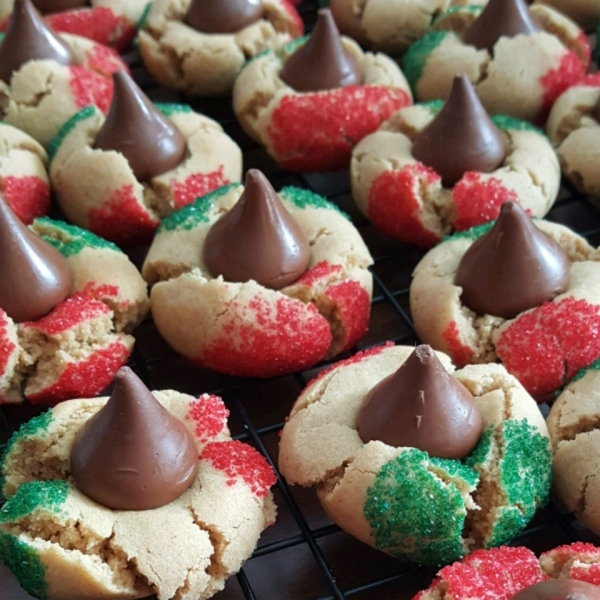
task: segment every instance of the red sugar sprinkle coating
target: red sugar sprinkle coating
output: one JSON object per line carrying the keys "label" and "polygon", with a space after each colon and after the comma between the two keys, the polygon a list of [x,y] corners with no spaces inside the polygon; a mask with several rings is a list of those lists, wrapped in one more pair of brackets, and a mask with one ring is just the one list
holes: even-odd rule
{"label": "red sugar sprinkle coating", "polygon": [[79,325],[85,321],[93,319],[110,312],[110,309],[103,303],[80,293],[76,293],[57,306],[53,311],[46,316],[36,321],[30,321],[21,324],[21,327],[28,329],[34,329],[48,336],[54,336],[62,334],[68,330]]}
{"label": "red sugar sprinkle coating", "polygon": [[64,400],[77,397],[87,398],[95,396],[110,384],[119,368],[126,364],[130,351],[120,338],[115,340],[105,347],[95,351],[86,359],[70,363],[60,374],[57,380],[46,388],[26,397],[34,404],[53,405]]}
{"label": "red sugar sprinkle coating", "polygon": [[405,165],[401,170],[385,171],[374,180],[369,191],[368,206],[368,215],[370,220],[385,234],[420,247],[428,248],[440,241],[440,237],[435,233],[424,226],[422,217],[423,211],[419,198],[423,184],[428,185],[439,183],[441,179],[434,170],[420,163]]}
{"label": "red sugar sprinkle coating", "polygon": [[122,61],[117,52],[111,48],[100,44],[95,44],[91,53],[87,58],[85,62],[87,68],[99,74],[104,75],[112,84],[112,74],[121,68],[125,69],[129,74],[129,69],[126,64]]}
{"label": "red sugar sprinkle coating", "polygon": [[543,398],[561,386],[574,376],[580,369],[588,365],[600,356],[600,307],[581,300],[567,298],[558,302],[547,302],[531,311],[520,316],[503,331],[496,345],[496,353],[505,366],[524,386],[534,397]]}
{"label": "red sugar sprinkle coating", "polygon": [[276,476],[266,460],[259,452],[252,447],[237,440],[232,441],[210,443],[203,449],[200,459],[209,461],[214,468],[225,473],[228,477],[227,484],[232,486],[241,479],[250,487],[253,493],[259,497],[266,497],[269,492],[269,488],[276,483]]}
{"label": "red sugar sprinkle coating", "polygon": [[220,166],[217,170],[209,173],[195,173],[191,175],[183,181],[179,182],[174,179],[170,181],[172,187],[176,210],[192,202],[197,198],[205,195],[218,188],[231,183],[223,174],[224,167]]}
{"label": "red sugar sprinkle coating", "polygon": [[227,419],[229,415],[229,411],[225,406],[221,398],[214,395],[204,394],[192,402],[185,418],[195,421],[195,435],[201,442],[206,443],[212,438],[217,436],[227,428]]}
{"label": "red sugar sprinkle coating", "polygon": [[120,307],[127,307],[131,302],[127,300],[123,300],[119,302],[115,302],[115,300],[119,295],[120,290],[118,286],[106,284],[100,285],[96,285],[92,282],[88,282],[80,292],[80,293],[106,303],[106,302],[110,300],[112,306],[116,305]]}
{"label": "red sugar sprinkle coating", "polygon": [[77,65],[69,67],[71,72],[70,81],[70,87],[74,97],[76,108],[81,109],[94,103],[105,115],[108,110],[112,97],[113,88],[112,81],[82,66]]}
{"label": "red sugar sprinkle coating", "polygon": [[[508,600],[516,593],[522,589],[536,583],[549,579],[542,571],[535,555],[529,549],[522,547],[501,547],[488,550],[477,550],[467,557],[461,562],[457,562],[440,570],[437,578],[431,585],[429,589],[435,589],[441,584],[444,588],[444,597],[456,600]],[[413,600],[423,595],[421,591]]]}
{"label": "red sugar sprinkle coating", "polygon": [[584,67],[578,57],[572,51],[568,51],[561,57],[559,65],[556,69],[549,70],[544,76],[540,78],[540,83],[544,90],[541,109],[536,119],[536,124],[541,124],[545,123],[551,108],[555,101],[565,90],[581,81],[585,75]]}
{"label": "red sugar sprinkle coating", "polygon": [[502,203],[506,201],[519,201],[515,191],[504,187],[498,178],[483,179],[480,173],[467,172],[459,182],[454,187],[452,193],[456,214],[454,225],[457,231],[461,231],[497,218],[499,214]]}
{"label": "red sugar sprinkle coating", "polygon": [[[568,545],[564,545],[544,553],[540,557],[540,561],[543,565],[545,560],[552,560],[553,566],[552,572],[558,572],[572,579],[576,579],[600,586],[600,549],[592,544],[579,542]],[[568,573],[565,572],[565,568],[568,563],[572,563],[568,568]]]}
{"label": "red sugar sprinkle coating", "polygon": [[271,377],[281,374],[302,370],[311,366],[324,356],[331,342],[331,333],[328,323],[318,312],[313,304],[306,305],[299,301],[285,297],[280,298],[274,303],[257,296],[244,305],[234,302],[223,319],[223,331],[221,336],[203,347],[194,362],[214,369],[220,372],[251,377]]}
{"label": "red sugar sprinkle coating", "polygon": [[389,341],[383,344],[358,352],[350,357],[339,361],[333,364],[319,372],[316,377],[309,381],[305,389],[329,373],[338,368],[362,362],[366,358],[380,354],[382,351],[395,345],[393,342]]}
{"label": "red sugar sprinkle coating", "polygon": [[364,137],[375,130],[396,111],[411,103],[407,94],[401,90],[378,86],[349,86],[328,91],[284,96],[273,112],[267,134],[274,153],[278,156],[283,167],[300,171],[330,171],[346,168],[349,164],[353,147]]}
{"label": "red sugar sprinkle coating", "polygon": [[0,377],[4,376],[7,365],[10,358],[17,346],[8,338],[8,318],[5,312],[0,308]]}
{"label": "red sugar sprinkle coating", "polygon": [[116,243],[120,245],[130,245],[135,244],[142,245],[150,242],[159,223],[147,210],[136,197],[133,191],[133,185],[127,185],[115,191],[112,196],[101,208],[89,210],[89,229],[98,235]]}
{"label": "red sugar sprinkle coating", "polygon": [[110,8],[102,6],[95,7],[66,11],[46,16],[45,20],[55,31],[78,35],[84,37],[101,44],[114,47],[119,50],[125,50],[132,42],[137,29],[129,22],[125,16],[115,14]]}
{"label": "red sugar sprinkle coating", "polygon": [[346,339],[342,351],[347,351],[364,336],[368,328],[370,312],[370,297],[366,290],[356,280],[348,280],[330,285],[324,294],[331,300],[335,302],[340,321],[344,324]]}
{"label": "red sugar sprinkle coating", "polygon": [[470,363],[472,358],[474,357],[474,351],[460,342],[460,334],[456,321],[451,321],[442,336],[448,344],[448,352],[457,367],[461,368]]}
{"label": "red sugar sprinkle coating", "polygon": [[318,282],[327,278],[332,275],[342,271],[342,266],[338,264],[332,265],[326,261],[322,261],[318,263],[311,269],[307,271],[296,281],[294,285],[300,285],[308,287],[311,287]]}
{"label": "red sugar sprinkle coating", "polygon": [[298,37],[303,35],[304,29],[304,24],[302,19],[293,5],[296,5],[300,3],[300,0],[292,0],[291,2],[287,0],[280,0],[280,3],[283,9],[288,13],[289,17],[293,20],[294,24],[292,35],[294,37]]}
{"label": "red sugar sprinkle coating", "polygon": [[25,224],[30,224],[35,218],[43,216],[47,213],[50,207],[50,187],[48,183],[36,176],[23,176],[19,177],[5,176],[2,180],[2,192],[4,197],[15,213]]}

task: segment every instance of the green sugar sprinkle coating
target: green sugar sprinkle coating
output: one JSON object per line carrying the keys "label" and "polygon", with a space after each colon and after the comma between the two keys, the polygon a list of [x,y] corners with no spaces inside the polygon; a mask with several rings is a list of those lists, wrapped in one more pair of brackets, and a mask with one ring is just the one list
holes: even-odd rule
{"label": "green sugar sprinkle coating", "polygon": [[148,2],[145,6],[142,14],[137,24],[136,23],[136,27],[139,31],[145,27],[149,14],[151,7],[151,2]]}
{"label": "green sugar sprinkle coating", "polygon": [[[464,555],[466,550],[461,536],[467,511],[458,484],[462,488],[473,487],[479,479],[474,470],[458,461],[429,458],[428,454],[417,449],[409,449],[384,465],[367,491],[367,500],[364,511],[365,517],[370,524],[377,548],[388,552],[394,556],[430,564],[438,564],[450,562]],[[449,481],[443,481],[436,475],[436,471],[447,471]]]}
{"label": "green sugar sprinkle coating", "polygon": [[589,371],[600,371],[600,358],[599,358],[586,367],[581,369],[569,382],[569,383],[562,388],[557,394],[557,396],[569,385],[577,381],[582,379]]}
{"label": "green sugar sprinkle coating", "polygon": [[483,10],[483,6],[471,5],[465,6],[456,6],[450,7],[444,12],[435,17],[431,25],[435,25],[451,15],[458,13],[467,13],[475,15],[477,18]]}
{"label": "green sugar sprinkle coating", "polygon": [[485,548],[506,544],[516,537],[533,517],[537,509],[547,503],[552,480],[552,456],[548,439],[526,421],[507,420],[497,427],[495,431],[492,427],[483,434],[476,449],[465,461],[467,465],[479,471],[485,469],[484,465],[493,459],[494,449],[500,444],[503,449],[502,456],[498,465],[499,487],[505,497],[505,504],[496,511],[494,527],[485,541]]}
{"label": "green sugar sprinkle coating", "polygon": [[288,56],[294,53],[296,50],[307,42],[310,36],[308,35],[304,35],[293,40],[284,45],[281,50],[278,54],[280,56]]}
{"label": "green sugar sprinkle coating", "polygon": [[431,53],[436,49],[450,33],[443,31],[441,32],[431,32],[410,46],[402,61],[402,69],[414,92],[417,83],[421,77],[425,66]]}
{"label": "green sugar sprinkle coating", "polygon": [[302,209],[312,208],[319,209],[333,210],[339,213],[349,220],[351,219],[347,214],[340,210],[338,206],[319,195],[305,189],[292,186],[287,186],[281,189],[280,194],[286,200],[294,204],[297,208]]}
{"label": "green sugar sprinkle coating", "polygon": [[503,450],[498,466],[498,486],[503,492],[505,505],[495,508],[495,525],[485,542],[485,548],[508,543],[521,532],[539,507],[547,504],[552,477],[552,458],[548,439],[526,421],[508,420],[484,432],[473,452],[464,461],[432,458],[425,452],[412,448],[384,465],[368,490],[364,513],[372,529],[376,547],[393,555],[428,564],[445,564],[461,558],[468,551],[462,537],[467,512],[461,491],[465,494],[473,491],[479,482],[480,474],[493,458],[499,443]]}
{"label": "green sugar sprinkle coating", "polygon": [[50,142],[48,150],[48,165],[52,162],[60,146],[69,133],[73,130],[78,123],[91,117],[95,114],[98,109],[94,105],[90,105],[80,111],[63,124],[58,133]]}
{"label": "green sugar sprinkle coating", "polygon": [[486,223],[475,226],[467,230],[452,234],[444,237],[441,243],[449,242],[454,241],[461,239],[466,239],[470,240],[475,241],[490,230],[494,226],[495,220]]}
{"label": "green sugar sprinkle coating", "polygon": [[13,535],[0,533],[0,558],[15,575],[23,589],[32,596],[41,600],[46,600],[47,596],[47,585],[45,577],[45,568],[36,551]]}
{"label": "green sugar sprinkle coating", "polygon": [[193,112],[192,107],[186,104],[170,103],[165,103],[155,102],[154,105],[165,117],[170,117],[176,114],[188,114]]}
{"label": "green sugar sprinkle coating", "polygon": [[[41,437],[45,435],[48,428],[54,419],[52,410],[48,410],[24,423],[20,427],[11,437],[8,441],[5,447],[4,452],[0,460],[0,473],[4,474],[5,468],[5,463],[11,451],[18,442],[29,437]],[[0,475],[0,490],[4,490],[4,475]]]}
{"label": "green sugar sprinkle coating", "polygon": [[107,249],[122,253],[122,251],[114,244],[88,231],[73,225],[68,224],[62,221],[53,220],[46,217],[34,219],[34,230],[37,225],[42,233],[41,237],[46,241],[59,250],[63,256],[67,258],[77,254],[85,248],[102,249]]}
{"label": "green sugar sprinkle coating", "polygon": [[63,480],[46,480],[44,481],[30,481],[23,484],[19,487],[14,495],[10,497],[0,510],[0,524],[5,523],[13,523],[18,521],[23,517],[29,515],[38,508],[43,507],[46,511],[57,512],[67,499],[69,485],[67,481]]}
{"label": "green sugar sprinkle coating", "polygon": [[180,210],[173,213],[164,219],[159,227],[158,232],[181,230],[190,230],[202,223],[210,223],[209,215],[210,211],[214,206],[214,202],[219,198],[226,195],[232,190],[240,186],[238,183],[232,183],[217,189],[202,197],[197,198],[191,203],[187,205]]}

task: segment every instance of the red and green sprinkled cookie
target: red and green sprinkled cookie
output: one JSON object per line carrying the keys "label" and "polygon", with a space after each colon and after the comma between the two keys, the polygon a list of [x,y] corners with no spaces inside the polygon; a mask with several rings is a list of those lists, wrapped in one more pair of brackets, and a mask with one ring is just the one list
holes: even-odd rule
{"label": "red and green sprinkled cookie", "polygon": [[[426,564],[444,564],[458,559],[476,549],[504,544],[517,536],[548,499],[552,472],[552,456],[546,426],[535,402],[513,376],[500,365],[476,365],[456,371],[447,356],[438,353],[436,360],[445,377],[472,396],[481,419],[472,448],[463,458],[438,458],[413,446],[366,438],[361,428],[366,398],[386,384],[385,380],[400,373],[399,368],[422,349],[387,345],[356,355],[353,359],[343,361],[312,381],[300,395],[282,432],[278,467],[289,483],[316,487],[318,498],[331,519],[343,529],[363,542],[393,556]],[[430,392],[425,391],[423,405],[414,411],[419,414],[403,421],[419,430],[433,407]],[[405,388],[399,383],[394,389],[401,395]],[[441,436],[443,426],[433,417]],[[412,364],[408,373],[417,372]],[[425,381],[423,389],[430,389]]]}
{"label": "red and green sprinkled cookie", "polygon": [[129,333],[143,318],[149,307],[146,286],[136,268],[116,246],[84,230],[58,221],[43,218],[34,220],[31,229],[60,251],[71,268],[73,283],[70,296],[47,315],[38,320],[16,324],[0,309],[0,404],[22,402],[24,398],[34,403],[52,405],[62,400],[75,397],[92,397],[108,386],[117,370],[126,363],[134,345],[134,339]]}
{"label": "red and green sprinkled cookie", "polygon": [[600,360],[596,360],[588,367],[580,371],[562,391],[553,405],[547,418],[547,422],[554,449],[554,492],[559,500],[596,534],[600,533],[600,514],[598,508],[600,500],[600,486],[597,480],[597,467],[600,454],[600,431],[597,424],[600,411]]}
{"label": "red and green sprinkled cookie", "polygon": [[44,216],[50,208],[50,184],[46,168],[47,162],[47,154],[43,147],[29,135],[14,127],[4,123],[0,123],[0,143],[2,147],[2,157],[0,161],[0,187],[4,198],[18,217],[26,224],[30,224],[34,218]]}
{"label": "red and green sprinkled cookie", "polygon": [[[226,8],[220,13],[217,1],[212,4],[205,3],[209,18],[204,13],[192,20],[187,17],[192,1],[161,0],[153,3],[139,33],[139,51],[146,67],[156,80],[164,86],[177,89],[189,95],[206,96],[216,96],[230,93],[237,75],[247,60],[270,48],[277,48],[302,35],[304,28],[302,20],[294,6],[287,0],[262,0],[247,4],[242,17],[242,9]],[[231,19],[236,9],[239,13],[238,26],[233,29]],[[199,8],[204,3],[196,3]]]}
{"label": "red and green sprinkled cookie", "polygon": [[205,241],[217,219],[236,205],[244,190],[244,186],[232,184],[209,194],[163,220],[148,253],[142,272],[147,282],[154,285],[151,294],[151,308],[157,328],[173,348],[194,362],[224,373],[257,377],[269,377],[308,368],[323,358],[332,357],[352,347],[366,332],[369,319],[372,277],[368,269],[372,259],[358,232],[344,214],[322,197],[300,188],[286,187],[279,192],[279,199],[305,235],[310,245],[309,266],[299,278],[281,289],[271,289],[252,280],[233,282],[212,275],[205,262]]}
{"label": "red and green sprinkled cookie", "polygon": [[262,531],[275,520],[275,507],[270,489],[275,482],[275,475],[263,456],[247,444],[232,440],[227,425],[228,412],[220,398],[205,394],[196,399],[174,391],[158,391],[153,395],[191,433],[199,455],[198,473],[188,490],[168,504],[147,510],[116,511],[96,503],[80,490],[71,475],[71,450],[75,436],[85,422],[106,404],[107,398],[64,402],[27,423],[9,440],[1,465],[2,491],[8,502],[0,510],[0,557],[15,574],[24,590],[39,600],[65,600],[75,598],[100,598],[126,600],[157,594],[159,598],[206,599],[223,588],[228,577],[237,572],[252,552]]}
{"label": "red and green sprinkled cookie", "polygon": [[[51,5],[50,11],[44,11],[44,2],[36,3],[44,16],[47,24],[51,26],[54,31],[76,35],[87,38],[95,42],[112,47],[119,51],[125,51],[130,47],[137,30],[137,26],[149,4],[148,0],[94,0],[90,2],[86,0],[80,0],[78,8],[54,12],[57,3],[45,3]],[[13,0],[0,0],[0,30],[5,31],[13,6]],[[71,6],[77,5],[77,2],[70,2]]]}
{"label": "red and green sprinkled cookie", "polygon": [[0,115],[3,121],[24,131],[46,147],[64,123],[80,110],[89,105],[94,105],[104,112],[108,110],[112,98],[113,86],[111,78],[114,71],[127,68],[113,49],[79,36],[64,33],[59,36],[72,48],[77,64],[70,66],[63,66],[52,60],[30,60],[11,76],[10,86],[0,80],[0,98],[2,107]]}
{"label": "red and green sprinkled cookie", "polygon": [[588,583],[596,586],[600,586],[600,548],[588,543],[577,542],[572,544],[561,546],[543,553],[538,559],[530,549],[523,547],[503,547],[487,550],[477,550],[463,560],[442,568],[428,589],[417,594],[413,600],[493,600],[510,600],[518,592],[543,581],[558,580],[574,580]]}
{"label": "red and green sprinkled cookie", "polygon": [[[440,112],[443,105],[440,100],[400,109],[374,133],[363,139],[354,149],[351,164],[351,180],[354,198],[361,211],[384,233],[403,242],[426,248],[433,246],[453,230],[461,231],[496,218],[502,203],[507,200],[518,201],[532,216],[543,217],[550,209],[558,194],[560,183],[560,167],[554,151],[543,133],[524,121],[501,115],[490,117],[499,132],[505,146],[504,158],[485,173],[467,168],[456,182],[447,182],[436,169],[416,158],[413,149],[415,141]],[[454,151],[445,147],[444,140],[440,138],[438,142],[441,160]],[[468,138],[462,131],[464,145]]]}
{"label": "red and green sprinkled cookie", "polygon": [[[475,18],[482,19],[486,11],[479,7],[457,7],[439,16],[428,33],[410,47],[403,59],[403,69],[417,100],[426,101],[448,97],[454,76],[461,71],[468,76],[487,111],[491,114],[503,114],[540,124],[544,123],[555,100],[563,91],[580,80],[584,75],[590,62],[590,46],[584,33],[575,23],[557,11],[542,4],[531,6],[531,15],[505,28],[514,32],[505,36],[502,12],[495,9],[507,0],[495,0],[487,6],[489,18],[485,25],[474,29]],[[495,29],[492,36],[490,21]],[[524,32],[515,35],[514,31]],[[492,4],[496,6],[491,13]]]}
{"label": "red and green sprinkled cookie", "polygon": [[353,148],[362,138],[375,130],[397,110],[412,103],[412,95],[404,76],[396,64],[387,56],[362,51],[358,45],[348,38],[342,38],[343,45],[355,58],[362,76],[362,84],[308,92],[298,92],[280,78],[280,74],[288,56],[307,41],[303,38],[289,44],[280,51],[268,51],[248,63],[236,79],[233,94],[234,110],[239,121],[248,134],[266,147],[269,154],[283,167],[299,171],[329,171],[347,168]]}
{"label": "red and green sprinkled cookie", "polygon": [[161,174],[144,181],[138,179],[126,157],[119,152],[102,150],[92,145],[105,120],[101,111],[91,105],[67,121],[50,145],[50,176],[57,200],[70,221],[120,245],[145,244],[150,243],[161,218],[215,189],[240,179],[242,170],[241,150],[216,122],[194,111],[186,105],[164,103],[155,105],[175,126],[183,136],[186,147],[184,157],[178,165]]}
{"label": "red and green sprinkled cookie", "polygon": [[[510,315],[489,314],[468,307],[463,297],[463,287],[455,282],[461,261],[473,244],[485,235],[492,235],[493,223],[482,225],[449,237],[427,253],[414,270],[410,293],[411,311],[419,338],[437,349],[448,353],[457,365],[500,361],[536,399],[548,399],[580,370],[600,356],[600,292],[597,283],[600,272],[598,254],[583,238],[564,226],[541,220],[533,220],[533,225],[551,239],[549,243],[566,253],[568,283],[562,290],[558,289],[545,300],[536,301]],[[512,293],[525,285],[522,266],[518,261],[504,270],[503,287]],[[507,295],[500,289],[488,291],[489,297],[501,297]]]}

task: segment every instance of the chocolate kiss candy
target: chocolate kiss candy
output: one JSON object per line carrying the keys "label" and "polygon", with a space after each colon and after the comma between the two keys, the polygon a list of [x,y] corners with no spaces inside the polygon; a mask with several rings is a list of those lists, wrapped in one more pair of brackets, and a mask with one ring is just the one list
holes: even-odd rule
{"label": "chocolate kiss candy", "polygon": [[365,396],[357,417],[357,430],[364,444],[375,439],[395,447],[412,447],[426,451],[431,457],[459,459],[467,456],[478,442],[482,428],[481,414],[472,396],[467,389],[447,372],[429,345],[419,345],[397,371],[380,382]]}
{"label": "chocolate kiss candy", "polygon": [[186,151],[186,141],[181,133],[168,118],[158,111],[126,72],[121,69],[113,74],[114,89],[112,102],[106,120],[96,136],[93,148],[116,151],[125,156],[137,180],[144,181],[173,169],[181,163]]}
{"label": "chocolate kiss candy", "polygon": [[284,206],[266,177],[257,169],[247,171],[244,191],[235,205],[213,225],[206,238],[204,249],[204,261],[212,276],[222,275],[226,281],[245,282],[252,280],[270,289],[281,289],[297,280],[306,270],[310,261],[310,247],[306,236]]}
{"label": "chocolate kiss candy", "polygon": [[218,34],[236,33],[251,24],[259,20],[263,15],[262,0],[192,0],[185,18],[186,24],[198,31],[203,33]]}
{"label": "chocolate kiss candy", "polygon": [[117,510],[144,510],[160,507],[178,498],[193,482],[197,474],[199,454],[193,438],[183,423],[169,413],[155,398],[130,368],[124,367],[117,372],[114,390],[105,406],[86,422],[76,435],[71,451],[71,472],[76,483],[82,492],[99,504]]}
{"label": "chocolate kiss candy", "polygon": [[0,307],[17,323],[36,320],[48,314],[52,309],[69,296],[72,284],[72,274],[69,264],[59,251],[28,229],[16,216],[5,201],[0,196]]}
{"label": "chocolate kiss candy", "polygon": [[486,49],[492,53],[495,44],[501,36],[511,37],[521,34],[531,34],[540,31],[541,27],[536,19],[531,13],[524,0],[490,0],[480,15],[466,30],[463,35],[464,43],[474,46],[478,49]]}
{"label": "chocolate kiss candy", "polygon": [[341,40],[340,35],[330,10],[319,10],[317,21],[308,41],[294,52],[286,61],[280,73],[280,78],[295,90],[303,92],[325,90],[352,85],[360,85],[362,81],[362,72],[357,60],[344,46]]}
{"label": "chocolate kiss candy", "polygon": [[13,11],[5,34],[0,47],[0,79],[9,84],[13,72],[17,71],[23,65],[31,60],[40,59],[51,59],[62,65],[68,66],[75,63],[75,59],[71,48],[54,33],[43,21],[29,0],[15,0]]}
{"label": "chocolate kiss candy", "polygon": [[506,155],[506,147],[502,135],[487,114],[466,75],[462,74],[455,77],[450,95],[444,106],[435,119],[419,133],[413,145],[413,156],[426,165],[434,169],[442,178],[444,186],[453,187],[467,171],[490,172],[502,165]]}
{"label": "chocolate kiss candy", "polygon": [[568,579],[559,579],[540,582],[522,590],[512,597],[511,600],[600,600],[600,588],[592,584],[586,582]]}
{"label": "chocolate kiss candy", "polygon": [[454,283],[463,288],[461,299],[465,305],[479,315],[488,314],[510,319],[524,311],[537,306],[565,291],[568,286],[570,272],[569,261],[565,253],[555,241],[537,228],[519,204],[506,201],[501,208],[500,215],[491,229],[472,244],[460,261]]}
{"label": "chocolate kiss candy", "polygon": [[38,10],[43,14],[48,14],[70,10],[89,5],[88,0],[32,0],[33,3]]}

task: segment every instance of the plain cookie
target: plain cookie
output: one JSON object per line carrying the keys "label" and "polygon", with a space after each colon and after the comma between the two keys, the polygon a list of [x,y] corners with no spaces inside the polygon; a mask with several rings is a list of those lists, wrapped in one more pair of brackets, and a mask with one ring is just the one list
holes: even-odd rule
{"label": "plain cookie", "polygon": [[204,600],[222,589],[227,578],[238,570],[252,552],[262,531],[275,520],[275,508],[270,488],[275,482],[275,476],[264,457],[249,445],[231,439],[227,425],[228,412],[220,398],[206,394],[197,399],[174,391],[161,391],[153,394],[169,412],[182,421],[193,436],[200,458],[198,473],[190,488],[174,501],[159,508],[140,511],[115,511],[95,503],[75,487],[70,470],[70,453],[75,435],[81,426],[106,403],[107,398],[64,402],[26,424],[9,441],[2,463],[3,491],[8,500],[0,511],[0,556],[13,571],[26,591],[35,597],[46,600],[78,600],[82,598],[135,599],[157,593],[158,599]]}
{"label": "plain cookie", "polygon": [[138,271],[125,254],[112,244],[88,232],[65,223],[44,218],[35,220],[31,229],[59,250],[67,260],[72,271],[73,283],[71,295],[48,315],[38,320],[16,324],[0,309],[0,404],[20,402],[25,398],[32,402],[51,405],[68,398],[94,396],[108,386],[117,370],[126,363],[134,344],[134,338],[129,333],[142,320],[149,308],[146,286]]}
{"label": "plain cookie", "polygon": [[466,307],[461,301],[462,288],[453,283],[461,258],[472,244],[492,227],[492,222],[450,237],[428,252],[414,269],[410,292],[411,311],[418,337],[433,347],[449,354],[459,367],[469,363],[489,363],[499,360],[535,398],[544,398],[563,385],[581,369],[600,356],[600,264],[597,252],[583,238],[562,225],[535,219],[534,224],[558,243],[567,254],[570,264],[570,282],[567,290],[550,301],[508,320],[489,315],[478,315]]}
{"label": "plain cookie", "polygon": [[517,380],[500,365],[468,366],[457,372],[446,355],[437,355],[449,373],[468,388],[481,412],[483,432],[475,449],[463,460],[431,458],[426,452],[413,448],[396,448],[375,440],[364,445],[356,429],[357,415],[364,397],[377,383],[397,370],[415,348],[388,345],[374,348],[337,364],[322,373],[306,387],[295,404],[283,430],[280,445],[279,468],[289,483],[316,487],[318,497],[330,518],[343,529],[363,542],[394,556],[422,563],[441,564],[455,560],[476,549],[505,543],[517,536],[539,508],[547,502],[551,481],[552,459],[546,426],[536,404]]}
{"label": "plain cookie", "polygon": [[243,185],[232,184],[199,199],[163,221],[150,248],[142,270],[144,278],[151,286],[151,310],[158,330],[173,348],[195,363],[224,373],[257,377],[270,377],[307,368],[324,358],[330,358],[352,347],[365,334],[369,319],[373,279],[367,268],[373,261],[359,234],[347,217],[323,198],[306,190],[286,186],[278,196],[310,242],[310,262],[307,270],[297,281],[278,291],[264,287],[252,280],[245,283],[232,283],[211,276],[204,262],[203,251],[206,236],[219,217],[233,207],[243,192]]}
{"label": "plain cookie", "polygon": [[362,213],[384,233],[402,241],[424,247],[431,247],[454,230],[463,230],[498,217],[501,203],[507,200],[518,201],[533,216],[542,217],[549,211],[557,196],[560,184],[560,168],[555,154],[546,137],[528,123],[500,115],[491,118],[503,134],[507,150],[506,158],[499,168],[489,173],[467,172],[451,190],[442,186],[440,175],[413,157],[412,146],[417,134],[430,123],[442,107],[441,100],[405,108],[397,112],[374,133],[364,138],[353,151],[350,171],[353,197]]}

